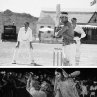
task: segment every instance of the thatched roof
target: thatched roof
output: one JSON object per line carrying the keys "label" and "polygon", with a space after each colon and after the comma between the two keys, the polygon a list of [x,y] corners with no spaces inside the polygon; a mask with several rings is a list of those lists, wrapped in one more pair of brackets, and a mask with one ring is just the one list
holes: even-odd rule
{"label": "thatched roof", "polygon": [[[93,16],[94,12],[72,12],[68,11],[69,20],[72,20],[70,19],[74,17],[77,18],[78,23],[82,23],[80,24],[84,23],[88,23],[91,17]],[[48,15],[51,17],[52,17],[52,18],[54,21],[55,23],[56,18],[55,20],[56,16],[56,11],[44,11],[44,9],[41,13],[40,18],[41,20],[41,17],[45,17],[43,16]]]}
{"label": "thatched roof", "polygon": [[38,22],[38,24],[46,24],[55,25],[55,23],[52,17],[48,15],[44,17],[39,19]]}

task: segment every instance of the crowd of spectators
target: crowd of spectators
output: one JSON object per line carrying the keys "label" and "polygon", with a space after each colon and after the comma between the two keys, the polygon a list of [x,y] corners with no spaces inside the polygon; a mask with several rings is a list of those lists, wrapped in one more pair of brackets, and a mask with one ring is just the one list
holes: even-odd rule
{"label": "crowd of spectators", "polygon": [[[4,71],[0,72],[0,97],[54,97],[54,77],[55,76],[51,77],[46,74],[43,74],[37,75],[32,72],[19,73],[13,72],[7,72]],[[97,95],[97,83],[96,81],[84,80],[76,80],[76,77],[75,80],[75,84],[78,91],[80,97],[96,97]],[[40,96],[35,96],[35,94],[39,95]]]}
{"label": "crowd of spectators", "polygon": [[[32,90],[32,86],[33,88],[34,89],[33,91],[36,92],[35,90],[36,90],[40,92],[41,93],[40,91],[44,92],[45,95],[47,95],[43,97],[49,97],[47,96],[52,97],[53,95],[53,90],[52,79],[48,76],[46,74],[42,75],[36,75],[32,72],[21,73],[11,72],[7,72],[3,71],[1,72],[0,73],[0,97],[31,97],[32,95],[31,96]],[[44,93],[40,94],[43,95],[43,94]],[[41,95],[40,97],[42,97]]]}

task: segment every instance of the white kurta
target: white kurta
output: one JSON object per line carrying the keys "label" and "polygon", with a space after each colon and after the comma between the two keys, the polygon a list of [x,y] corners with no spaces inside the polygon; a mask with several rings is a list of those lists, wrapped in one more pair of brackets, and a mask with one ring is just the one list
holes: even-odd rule
{"label": "white kurta", "polygon": [[[77,24],[74,30],[75,31],[80,34],[81,34],[81,38],[84,38],[86,35],[83,29],[81,29],[83,28],[78,25]],[[76,40],[81,40],[77,37],[73,38]]]}
{"label": "white kurta", "polygon": [[15,58],[16,62],[20,63],[27,64],[31,63],[32,59],[32,50],[30,48],[30,42],[33,41],[32,31],[29,27],[28,29],[25,33],[25,28],[23,27],[21,28],[20,29],[18,35],[18,39],[16,40],[20,42],[20,44],[19,49],[15,49],[17,50],[15,56]]}
{"label": "white kurta", "polygon": [[32,33],[32,31],[29,27],[28,29],[25,33],[25,27],[21,27],[23,28],[20,28],[18,35],[18,41],[22,42],[27,41],[29,42],[33,40]]}

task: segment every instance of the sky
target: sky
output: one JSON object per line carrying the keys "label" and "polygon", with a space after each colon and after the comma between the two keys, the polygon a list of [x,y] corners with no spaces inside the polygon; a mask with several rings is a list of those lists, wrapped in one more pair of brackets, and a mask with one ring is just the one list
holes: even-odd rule
{"label": "sky", "polygon": [[0,11],[6,11],[4,10],[8,9],[14,12],[23,13],[27,13],[32,15],[33,16],[39,17],[40,15],[41,10],[51,10],[55,11],[56,9],[56,5],[59,4],[60,4],[61,8],[61,10],[77,11],[95,11],[95,7],[97,7],[96,3],[94,6],[90,6],[90,2],[94,1],[92,0],[0,0],[1,1],[0,4]]}

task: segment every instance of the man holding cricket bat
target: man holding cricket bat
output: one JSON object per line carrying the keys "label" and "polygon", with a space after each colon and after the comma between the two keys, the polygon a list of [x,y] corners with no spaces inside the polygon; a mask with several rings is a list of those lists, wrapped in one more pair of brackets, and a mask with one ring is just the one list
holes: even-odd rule
{"label": "man holding cricket bat", "polygon": [[63,65],[75,65],[75,61],[74,63],[75,60],[71,59],[74,58],[73,53],[72,55],[73,51],[72,52],[73,48],[73,45],[72,45],[74,42],[73,38],[74,40],[74,33],[72,24],[68,21],[68,13],[66,12],[62,12],[60,15],[60,21],[63,25],[62,29],[57,32],[59,33],[55,36],[58,37],[62,36],[63,40]]}
{"label": "man holding cricket bat", "polygon": [[32,44],[33,38],[32,31],[29,26],[29,22],[25,22],[24,25],[24,27],[21,27],[18,34],[17,42],[14,53],[13,57],[12,64],[16,64],[17,62],[17,60],[22,60],[22,62],[26,63],[29,59],[30,64],[33,64],[34,62],[34,60],[32,60],[32,56],[31,52],[33,48]]}

